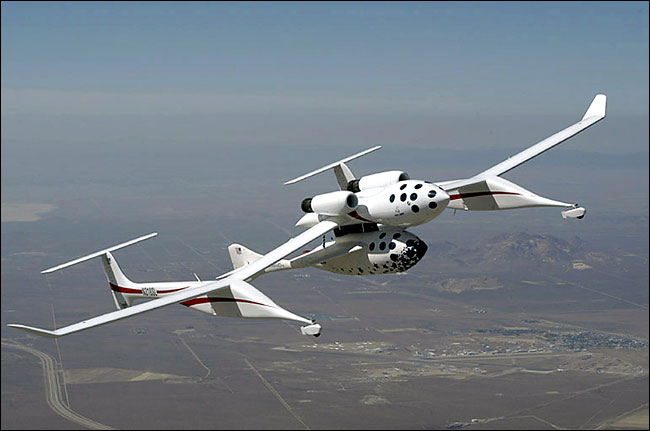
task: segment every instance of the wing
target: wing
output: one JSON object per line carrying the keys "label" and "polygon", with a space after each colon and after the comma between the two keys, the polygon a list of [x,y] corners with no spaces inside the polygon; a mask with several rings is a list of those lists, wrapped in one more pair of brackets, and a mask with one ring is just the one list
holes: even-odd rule
{"label": "wing", "polygon": [[299,235],[289,240],[283,244],[256,261],[235,271],[231,277],[238,279],[243,280],[256,275],[263,271],[267,268],[315,239],[320,237],[339,225],[335,218],[331,218],[320,222],[316,225],[308,229]]}
{"label": "wing", "polygon": [[7,324],[10,327],[21,329],[34,334],[49,337],[58,337],[116,321],[186,300],[209,293],[217,291],[229,285],[227,279],[214,282],[208,283],[203,286],[187,289],[181,292],[127,308],[102,315],[74,324],[55,330],[47,330],[19,324]]}
{"label": "wing", "polygon": [[593,100],[583,118],[578,122],[572,125],[517,154],[490,168],[468,179],[440,182],[436,184],[445,190],[453,190],[483,181],[486,177],[499,176],[509,171],[567,140],[606,117],[606,95],[602,94],[597,94]]}
{"label": "wing", "polygon": [[242,281],[257,274],[293,252],[338,226],[334,219],[322,221],[281,245],[258,260],[235,271],[227,278],[211,282],[167,296],[127,308],[102,315],[55,330],[47,330],[19,324],[9,324],[8,326],[23,330],[38,335],[49,337],[58,337],[116,321],[204,295],[218,291],[237,281]]}
{"label": "wing", "polygon": [[290,262],[292,268],[307,267],[322,262],[340,257],[348,254],[361,248],[362,243],[349,242],[344,245],[346,246],[338,246],[335,244],[325,247],[320,245],[311,251],[291,259]]}

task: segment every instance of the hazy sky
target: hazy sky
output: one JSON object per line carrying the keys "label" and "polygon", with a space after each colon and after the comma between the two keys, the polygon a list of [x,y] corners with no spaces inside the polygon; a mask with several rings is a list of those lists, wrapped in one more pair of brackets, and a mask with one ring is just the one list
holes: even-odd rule
{"label": "hazy sky", "polygon": [[[514,147],[529,145],[579,118],[596,92],[609,95],[610,129],[601,130],[600,141],[587,148],[611,153],[611,141],[624,131],[626,138],[615,151],[647,151],[648,95],[648,2],[542,3],[383,3],[212,3],[170,2],[158,3],[2,2],[2,143],[38,141],[112,143],[177,140],[245,144],[259,143],[301,145],[348,141],[355,149],[374,142],[400,145],[400,138],[418,147],[433,140],[443,148],[472,148],[493,118],[501,118],[495,128],[519,129],[507,133],[518,141],[486,140],[480,145]],[[523,117],[557,116],[546,128],[519,144],[520,135],[540,120],[511,121]],[[474,124],[476,132],[453,133]]]}

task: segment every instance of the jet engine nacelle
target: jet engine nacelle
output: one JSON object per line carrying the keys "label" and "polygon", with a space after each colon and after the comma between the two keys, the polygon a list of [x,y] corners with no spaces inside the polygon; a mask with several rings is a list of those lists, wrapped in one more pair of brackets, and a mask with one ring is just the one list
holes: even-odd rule
{"label": "jet engine nacelle", "polygon": [[356,195],[349,191],[337,191],[329,193],[314,196],[313,198],[308,198],[303,200],[301,206],[302,210],[307,213],[313,213],[332,216],[337,216],[347,214],[355,210],[358,205],[358,199]]}
{"label": "jet engine nacelle", "polygon": [[347,190],[356,193],[362,190],[366,190],[374,188],[385,187],[409,179],[409,175],[405,172],[401,171],[387,171],[370,175],[364,176],[359,179],[351,180],[347,185]]}

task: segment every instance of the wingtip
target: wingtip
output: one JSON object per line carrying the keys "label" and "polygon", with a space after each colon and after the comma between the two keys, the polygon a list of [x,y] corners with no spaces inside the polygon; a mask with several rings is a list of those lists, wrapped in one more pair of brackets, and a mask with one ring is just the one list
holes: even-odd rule
{"label": "wingtip", "polygon": [[53,338],[60,336],[60,335],[53,331],[32,327],[20,324],[9,324],[6,326],[22,330],[36,335],[48,337]]}
{"label": "wingtip", "polygon": [[596,94],[587,111],[583,117],[582,120],[592,117],[597,117],[604,118],[606,115],[607,95],[600,93]]}

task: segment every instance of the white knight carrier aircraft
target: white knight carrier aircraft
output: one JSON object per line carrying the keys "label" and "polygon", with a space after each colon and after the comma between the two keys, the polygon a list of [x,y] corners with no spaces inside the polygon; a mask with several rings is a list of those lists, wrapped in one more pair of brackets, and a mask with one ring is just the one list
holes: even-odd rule
{"label": "white knight carrier aircraft", "polygon": [[[174,304],[181,304],[196,310],[218,316],[258,319],[283,319],[304,324],[300,331],[306,335],[320,336],[321,324],[285,310],[248,282],[268,272],[298,268],[313,267],[340,274],[363,275],[397,273],[405,271],[419,262],[427,251],[427,244],[406,229],[432,221],[446,209],[470,211],[485,211],[535,207],[563,207],[562,218],[582,219],[587,211],[576,204],[562,202],[542,197],[505,179],[502,175],[568,139],[603,119],[606,114],[606,95],[597,94],[581,120],[542,141],[470,178],[448,181],[429,181],[410,179],[405,171],[388,171],[356,178],[345,163],[381,148],[373,147],[286,182],[292,184],[328,170],[333,170],[340,190],[314,196],[303,201],[301,206],[305,214],[295,225],[307,229],[263,256],[236,243],[228,247],[234,269],[212,280],[197,280],[178,282],[133,282],[123,274],[111,252],[158,235],[154,233],[93,253],[42,272],[49,273],[97,257],[101,257],[117,310],[54,330],[48,330],[17,324],[9,326],[47,337],[59,337]],[[312,250],[292,258],[288,257],[312,241],[322,238],[322,242]],[[325,235],[332,230],[334,234],[333,241],[325,241]],[[134,306],[135,300],[149,299]]]}

